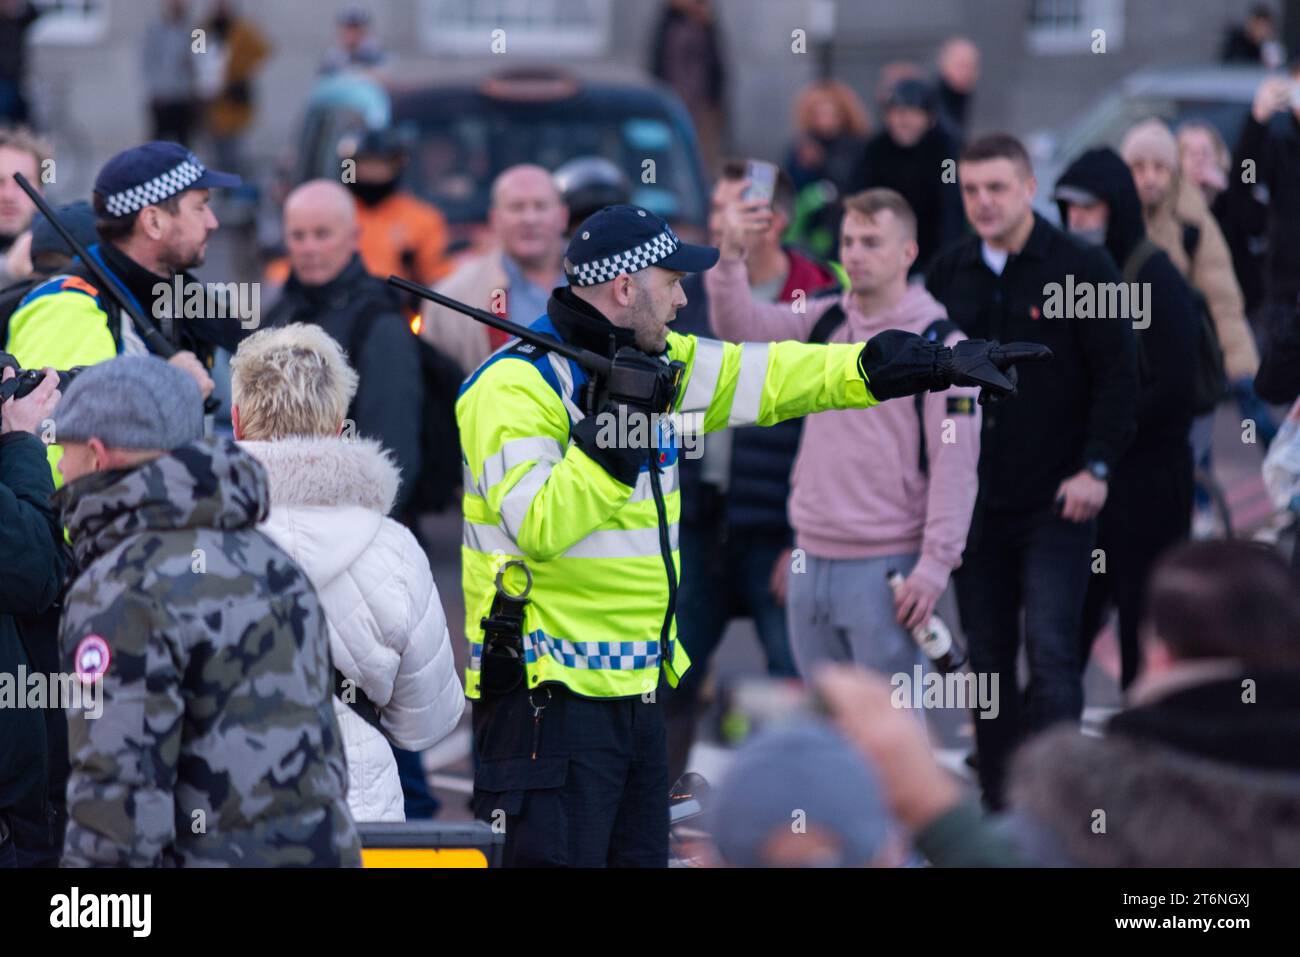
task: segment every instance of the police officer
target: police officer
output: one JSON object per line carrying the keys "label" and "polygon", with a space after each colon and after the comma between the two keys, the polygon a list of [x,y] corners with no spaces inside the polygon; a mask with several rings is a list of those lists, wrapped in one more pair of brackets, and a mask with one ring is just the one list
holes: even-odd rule
{"label": "police officer", "polygon": [[[716,263],[717,249],[682,242],[663,219],[635,205],[605,207],[580,224],[568,247],[564,267],[570,285],[556,289],[533,330],[612,359],[609,375],[592,377],[578,362],[531,343],[516,341],[493,354],[464,384],[457,406],[465,463],[463,574],[470,648],[465,691],[472,700],[477,766],[472,803],[476,816],[505,831],[505,861],[515,865],[666,866],[668,851],[668,791],[663,719],[654,692],[661,672],[672,686],[690,665],[676,634],[673,611],[678,580],[678,431],[683,427],[706,431],[744,424],[766,424],[826,409],[867,408],[889,398],[960,384],[981,386],[993,396],[1014,393],[1014,361],[1050,356],[1043,348],[970,341],[949,349],[902,331],[885,331],[864,345],[781,343],[732,344],[671,333],[667,325],[686,301],[679,280]],[[681,419],[657,415],[671,408]]]}
{"label": "police officer", "polygon": [[[112,157],[99,172],[94,185],[93,205],[100,242],[87,250],[119,288],[180,352],[170,360],[196,377],[206,398],[214,386],[208,374],[215,346],[235,350],[244,331],[238,317],[221,318],[207,313],[209,296],[202,295],[204,315],[183,317],[185,298],[197,280],[187,271],[203,264],[208,239],[219,224],[209,206],[210,189],[239,186],[239,176],[206,169],[194,154],[179,144],[159,141],[131,148]],[[7,348],[24,368],[68,368],[102,362],[120,354],[144,354],[150,351],[145,337],[107,291],[101,289],[85,265],[77,262],[66,272],[34,287],[19,304],[9,321]],[[183,298],[175,297],[176,277],[181,278]]]}

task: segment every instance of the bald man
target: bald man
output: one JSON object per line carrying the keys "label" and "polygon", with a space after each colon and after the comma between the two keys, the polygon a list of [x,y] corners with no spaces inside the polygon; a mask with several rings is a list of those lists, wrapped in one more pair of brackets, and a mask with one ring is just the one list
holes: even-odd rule
{"label": "bald man", "polygon": [[949,134],[960,143],[964,141],[971,99],[980,76],[980,51],[969,39],[959,36],[948,39],[941,47],[937,59],[938,86],[941,123]]}
{"label": "bald man", "polygon": [[[496,242],[488,252],[465,259],[453,274],[435,288],[449,296],[527,326],[544,313],[552,288],[565,284],[561,267],[567,210],[550,173],[540,166],[521,164],[504,170],[492,185],[489,223]],[[467,375],[506,339],[504,335],[460,314],[427,302],[422,316],[422,335],[458,362]]]}
{"label": "bald man", "polygon": [[402,312],[400,296],[383,279],[367,274],[358,252],[359,233],[352,195],[338,181],[314,180],[300,185],[286,198],[283,214],[285,239],[291,271],[281,295],[266,317],[266,324],[276,327],[299,321],[319,325],[342,345],[359,377],[359,386],[344,423],[344,434],[377,439],[393,453],[403,476],[393,515],[405,519],[404,508],[421,467],[420,427],[424,398],[418,345]]}

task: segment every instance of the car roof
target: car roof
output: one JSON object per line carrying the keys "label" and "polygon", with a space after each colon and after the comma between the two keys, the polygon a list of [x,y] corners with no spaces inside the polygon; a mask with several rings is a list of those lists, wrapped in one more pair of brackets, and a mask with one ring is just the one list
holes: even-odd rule
{"label": "car roof", "polygon": [[[540,111],[555,109],[599,109],[605,107],[658,113],[673,112],[673,98],[665,95],[668,90],[643,72],[625,69],[619,70],[584,71],[580,76],[548,68],[540,71],[513,70],[505,74],[495,71],[485,71],[479,76],[458,75],[433,78],[394,80],[386,84],[391,96],[394,121],[418,117],[425,112],[441,115],[489,102],[499,104],[504,108],[534,109]],[[561,96],[543,96],[538,99],[493,95],[484,87],[521,81],[526,84],[532,78],[554,83],[571,91]]]}
{"label": "car roof", "polygon": [[1251,102],[1260,84],[1270,71],[1261,67],[1245,66],[1222,66],[1214,65],[1148,69],[1137,71],[1120,82],[1124,93],[1131,95],[1166,96],[1179,99],[1186,98],[1247,103]]}
{"label": "car roof", "polygon": [[520,63],[504,71],[500,65],[468,65],[459,60],[411,58],[386,69],[382,84],[394,93],[436,88],[475,88],[488,79],[515,74],[530,74],[572,79],[581,84],[651,87],[658,83],[645,69],[624,62],[588,62],[572,70],[544,62]]}

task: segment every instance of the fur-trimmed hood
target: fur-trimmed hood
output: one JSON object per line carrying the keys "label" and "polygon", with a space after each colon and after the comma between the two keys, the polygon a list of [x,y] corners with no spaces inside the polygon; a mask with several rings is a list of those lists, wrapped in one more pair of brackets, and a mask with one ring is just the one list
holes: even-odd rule
{"label": "fur-trimmed hood", "polygon": [[395,501],[401,474],[391,454],[375,440],[334,437],[291,437],[276,441],[244,441],[239,444],[264,465],[269,475],[271,505],[353,505],[387,514]]}
{"label": "fur-trimmed hood", "polygon": [[390,455],[377,441],[323,437],[293,437],[275,441],[244,441],[240,446],[264,466],[269,480],[271,506],[270,523],[284,531],[293,556],[320,588],[348,569],[373,542],[396,498],[400,474]]}

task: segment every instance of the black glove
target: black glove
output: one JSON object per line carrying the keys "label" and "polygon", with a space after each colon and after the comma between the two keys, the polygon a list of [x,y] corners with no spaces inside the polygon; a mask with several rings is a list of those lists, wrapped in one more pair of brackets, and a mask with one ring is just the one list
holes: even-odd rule
{"label": "black glove", "polygon": [[953,385],[981,387],[980,404],[1013,395],[1016,390],[1015,362],[1040,361],[1051,358],[1052,353],[1047,347],[1030,343],[1014,343],[1004,346],[995,341],[965,340],[950,348],[903,330],[886,330],[871,338],[860,353],[859,365],[873,395],[882,401],[901,396],[945,389]]}
{"label": "black glove", "polygon": [[623,347],[616,352],[609,378],[603,385],[604,401],[600,402],[598,414],[587,416],[572,428],[572,439],[584,452],[623,484],[634,486],[642,465],[648,461],[651,450],[658,448],[658,415],[667,414],[673,407],[683,368],[680,362],[666,363],[635,348]]}
{"label": "black glove", "polygon": [[956,344],[941,361],[951,385],[980,387],[979,403],[984,404],[994,402],[1016,395],[1018,378],[1016,363],[1050,360],[1053,355],[1049,347],[1036,343],[1016,342],[1003,345],[994,340],[965,340]]}
{"label": "black glove", "polygon": [[623,430],[623,424],[630,423],[632,416],[639,412],[625,405],[623,416],[619,415],[620,406],[607,401],[595,415],[589,415],[572,427],[571,434],[573,441],[586,454],[616,479],[626,485],[635,486],[642,465],[647,462],[653,441],[649,428]]}

